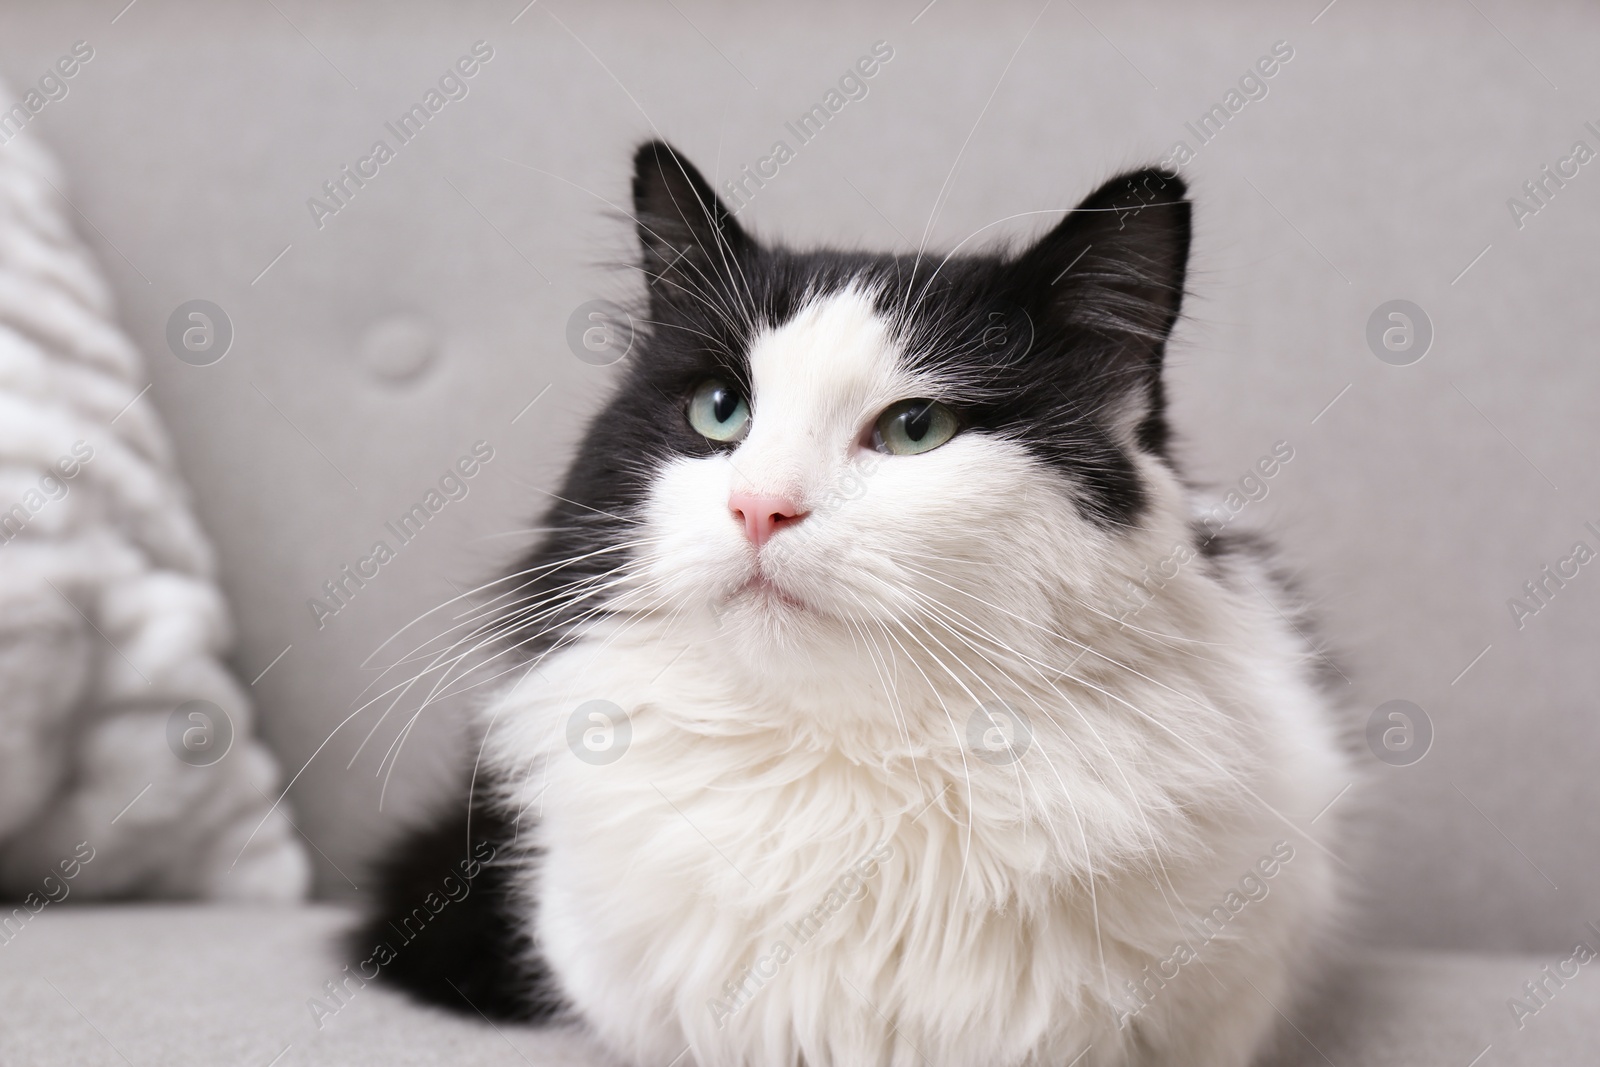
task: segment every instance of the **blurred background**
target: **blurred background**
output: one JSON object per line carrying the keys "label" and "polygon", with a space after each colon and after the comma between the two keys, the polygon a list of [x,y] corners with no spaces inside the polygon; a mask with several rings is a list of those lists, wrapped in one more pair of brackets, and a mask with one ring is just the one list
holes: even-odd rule
{"label": "blurred background", "polygon": [[[1558,951],[1600,913],[1600,716],[1600,563],[1548,580],[1581,542],[1600,554],[1600,372],[1597,363],[1600,172],[1574,146],[1600,152],[1600,8],[1478,0],[1400,6],[1369,0],[1183,5],[941,1],[870,4],[498,2],[494,4],[111,1],[0,6],[0,69],[18,98],[83,41],[93,53],[16,137],[36,139],[59,158],[63,209],[98,260],[149,370],[146,403],[166,422],[240,633],[230,664],[256,706],[256,730],[278,758],[321,896],[352,895],[377,844],[443,786],[469,749],[454,703],[429,708],[397,749],[409,709],[356,711],[376,671],[410,646],[379,647],[411,619],[490,578],[524,546],[584,419],[603,399],[615,372],[568,336],[589,301],[638,301],[627,205],[630,151],[644,137],[665,136],[722,185],[786,145],[793,153],[741,207],[739,220],[767,239],[889,250],[1025,239],[1121,167],[1171,160],[1197,203],[1191,299],[1169,357],[1169,392],[1189,471],[1217,501],[1282,441],[1294,455],[1233,521],[1271,532],[1320,612],[1358,738],[1380,706],[1402,699],[1412,747],[1358,739],[1367,776],[1333,803],[1367,810],[1366,843],[1349,851],[1368,937],[1392,945]],[[232,333],[219,359],[180,342],[194,306]],[[325,591],[385,539],[393,557],[340,603]],[[404,545],[388,529],[436,490],[448,499]],[[440,483],[475,447],[492,455],[457,492]],[[820,104],[830,119],[804,144],[789,125]],[[860,59],[876,55],[877,72],[829,100]]]}

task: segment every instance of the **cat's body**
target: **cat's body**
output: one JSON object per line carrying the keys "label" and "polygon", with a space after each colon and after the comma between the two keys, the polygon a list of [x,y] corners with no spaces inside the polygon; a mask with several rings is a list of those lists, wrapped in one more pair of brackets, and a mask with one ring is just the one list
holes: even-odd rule
{"label": "cat's body", "polygon": [[[1350,780],[1295,612],[1257,554],[1211,537],[1193,520],[1191,495],[1168,459],[1159,362],[1178,307],[1188,243],[1188,208],[1177,180],[1147,172],[1110,184],[1021,257],[937,260],[781,252],[757,246],[665,145],[641,149],[635,186],[654,324],[618,395],[596,421],[552,513],[553,534],[484,619],[537,663],[484,707],[472,826],[458,810],[396,854],[382,911],[361,941],[392,937],[435,876],[485,840],[496,850],[477,891],[396,952],[387,973],[426,996],[513,1017],[575,1016],[629,1063],[712,1067],[1176,1064],[1243,1067],[1287,1010],[1337,896],[1332,858],[1308,824]],[[1129,588],[1154,591],[1129,611]]]}

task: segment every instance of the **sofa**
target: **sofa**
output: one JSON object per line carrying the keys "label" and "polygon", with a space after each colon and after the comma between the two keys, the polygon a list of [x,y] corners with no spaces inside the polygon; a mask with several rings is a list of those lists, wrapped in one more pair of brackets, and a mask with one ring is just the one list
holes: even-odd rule
{"label": "sofa", "polygon": [[[340,945],[381,844],[449,786],[469,751],[461,693],[423,710],[371,699],[405,669],[409,624],[488,578],[525,546],[571,445],[616,372],[581,339],[596,300],[626,305],[639,289],[625,204],[631,148],[662,135],[737,192],[741,223],[792,242],[903,249],[1022,239],[1121,167],[1152,161],[1180,167],[1197,205],[1192,290],[1169,357],[1169,399],[1190,478],[1238,523],[1271,535],[1320,616],[1319,646],[1338,674],[1362,774],[1335,798],[1352,823],[1343,957],[1285,1024],[1271,1063],[1443,1067],[1595,1062],[1600,984],[1580,947],[1600,948],[1600,716],[1594,715],[1600,580],[1577,545],[1600,550],[1600,370],[1590,355],[1600,318],[1591,290],[1600,230],[1600,75],[1590,56],[1600,12],[1579,3],[1266,4],[934,3],[459,3],[10,3],[0,13],[0,74],[20,95],[82,41],[94,55],[19,134],[53,153],[64,180],[57,206],[91,252],[150,378],[145,402],[166,427],[237,632],[227,666],[254,706],[252,733],[277,762],[270,795],[312,871],[308,900],[218,899],[204,890],[84,893],[53,903],[0,945],[0,1064],[607,1063],[579,1032],[520,1028],[418,1006],[377,985],[341,984]],[[217,360],[186,359],[170,323],[195,300],[220,310],[232,340]],[[875,46],[893,53],[815,129],[795,128]],[[390,533],[458,464],[491,455],[422,525]],[[360,583],[344,577],[382,539],[395,551]],[[1269,481],[1250,473],[1281,442],[1294,454]]]}

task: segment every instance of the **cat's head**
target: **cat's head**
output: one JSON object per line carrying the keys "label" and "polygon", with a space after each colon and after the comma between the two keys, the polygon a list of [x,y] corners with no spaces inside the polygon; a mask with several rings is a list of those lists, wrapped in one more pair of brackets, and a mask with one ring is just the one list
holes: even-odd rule
{"label": "cat's head", "polygon": [[1015,633],[1020,625],[1055,627],[1061,603],[1079,597],[1089,609],[1183,522],[1181,491],[1168,461],[1161,377],[1164,349],[1180,308],[1190,237],[1190,211],[1181,180],[1150,169],[1107,182],[1050,231],[1018,253],[931,255],[789,250],[746,233],[701,175],[669,146],[655,141],[636,153],[633,194],[649,307],[619,390],[590,426],[555,512],[556,536],[546,559],[598,553],[566,573],[620,579],[594,598],[622,611],[676,612],[683,628],[714,627],[756,659],[817,640],[873,641],[883,648],[953,642],[952,631]]}

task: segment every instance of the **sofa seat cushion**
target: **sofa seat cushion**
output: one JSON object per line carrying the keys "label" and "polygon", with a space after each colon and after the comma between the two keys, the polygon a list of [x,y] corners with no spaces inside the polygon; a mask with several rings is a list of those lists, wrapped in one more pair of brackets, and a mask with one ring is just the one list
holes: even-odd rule
{"label": "sofa seat cushion", "polygon": [[[190,905],[102,907],[50,905],[26,923],[0,929],[0,1064],[35,1064],[39,1067],[216,1067],[268,1067],[454,1064],[576,1067],[611,1063],[578,1033],[504,1025],[416,1005],[386,989],[349,982],[337,1001],[326,988],[344,976],[337,945],[355,917],[348,908],[333,906],[250,907]],[[1507,1003],[1552,960],[1526,956],[1365,950],[1319,996],[1273,1063],[1292,1067],[1504,1067],[1593,1062],[1600,1031],[1600,978],[1584,967],[1561,987],[1548,980],[1543,1005],[1517,1022]]]}

